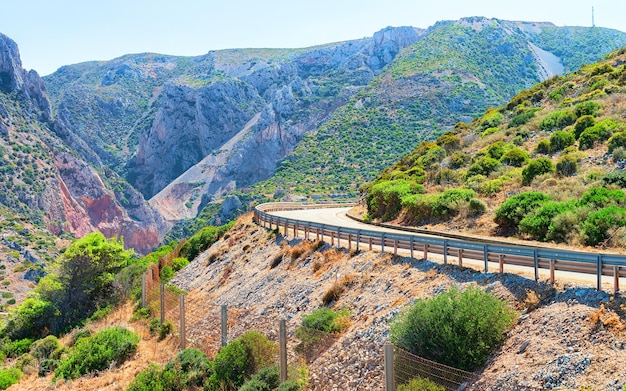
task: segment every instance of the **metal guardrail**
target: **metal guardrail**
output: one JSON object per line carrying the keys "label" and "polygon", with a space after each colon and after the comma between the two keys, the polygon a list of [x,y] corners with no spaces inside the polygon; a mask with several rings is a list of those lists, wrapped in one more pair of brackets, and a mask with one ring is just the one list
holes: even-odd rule
{"label": "metal guardrail", "polygon": [[448,256],[456,257],[459,266],[462,266],[463,259],[483,260],[485,272],[487,272],[489,262],[498,262],[500,274],[504,271],[504,265],[513,265],[533,268],[535,280],[539,280],[539,269],[550,270],[550,283],[555,283],[555,271],[582,273],[596,276],[596,289],[601,290],[602,276],[612,276],[614,281],[614,293],[619,292],[619,279],[626,277],[626,256],[614,254],[549,249],[524,246],[493,244],[455,239],[423,236],[416,234],[404,234],[349,228],[275,216],[267,212],[352,206],[356,204],[308,204],[286,203],[268,203],[257,206],[254,210],[254,219],[256,223],[270,229],[283,227],[285,233],[292,229],[294,236],[303,231],[307,240],[314,234],[317,240],[328,238],[331,245],[340,247],[343,239],[350,250],[354,244],[358,251],[361,244],[366,243],[370,251],[375,246],[384,251],[391,248],[396,256],[398,249],[409,250],[413,259],[415,251],[423,251],[423,259],[427,258],[429,253],[442,255],[444,264],[448,264]]}

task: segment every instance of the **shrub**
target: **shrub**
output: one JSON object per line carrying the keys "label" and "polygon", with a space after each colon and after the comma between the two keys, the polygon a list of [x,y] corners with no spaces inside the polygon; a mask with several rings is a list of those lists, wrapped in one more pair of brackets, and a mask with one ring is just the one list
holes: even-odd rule
{"label": "shrub", "polygon": [[626,147],[626,132],[617,132],[610,137],[607,142],[608,150],[609,152],[613,153],[616,148],[621,147],[623,148]]}
{"label": "shrub", "polygon": [[150,319],[151,315],[151,311],[149,307],[140,307],[142,308],[137,308],[134,312],[132,317],[131,318],[131,322],[138,321],[136,320],[143,319]]}
{"label": "shrub", "polygon": [[569,132],[565,131],[557,131],[551,134],[550,141],[550,151],[553,152],[560,151],[564,149],[569,146],[574,144],[576,140],[573,134]]}
{"label": "shrub", "polygon": [[212,226],[204,227],[185,242],[181,247],[179,251],[179,255],[189,260],[195,259],[197,255],[208,248],[221,237],[233,226],[234,222],[218,227]]}
{"label": "shrub", "polygon": [[2,368],[0,371],[0,389],[4,390],[8,388],[12,385],[18,383],[18,382],[22,375],[22,372],[17,368]]}
{"label": "shrub", "polygon": [[499,126],[503,121],[504,117],[501,113],[496,110],[492,108],[493,109],[488,109],[481,119],[478,126],[482,130]]}
{"label": "shrub", "polygon": [[526,111],[524,112],[519,114],[513,117],[509,122],[508,127],[514,127],[523,125],[530,121],[531,119],[535,117],[535,112],[533,111]]}
{"label": "shrub", "polygon": [[471,198],[468,204],[468,208],[470,216],[475,216],[483,214],[487,211],[487,204],[483,201],[479,199],[475,198]]}
{"label": "shrub", "polygon": [[574,124],[577,118],[575,114],[568,110],[564,110],[562,111],[556,111],[549,114],[540,122],[539,126],[539,130],[550,131],[566,128],[564,127]]}
{"label": "shrub", "polygon": [[48,375],[48,374],[53,372],[57,369],[60,362],[61,361],[57,359],[47,358],[49,359],[44,359],[40,361],[38,371],[38,376],[42,377]]}
{"label": "shrub", "polygon": [[161,370],[161,368],[152,362],[147,368],[140,372],[125,391],[175,391],[182,390],[180,380],[176,372],[172,371]]}
{"label": "shrub", "polygon": [[171,266],[169,265],[165,265],[161,270],[159,274],[160,274],[160,278],[163,283],[168,283],[174,276],[174,272]]}
{"label": "shrub", "polygon": [[505,165],[517,167],[521,167],[527,163],[530,159],[528,153],[524,150],[520,148],[513,148],[507,152],[502,156],[501,161]]}
{"label": "shrub", "polygon": [[600,110],[602,109],[602,105],[596,102],[592,101],[588,101],[577,104],[575,107],[574,110],[575,115],[579,118],[586,115],[593,116]]}
{"label": "shrub", "polygon": [[586,220],[588,213],[588,209],[583,207],[572,210],[568,210],[555,216],[552,220],[552,222],[548,228],[548,231],[546,235],[546,240],[551,240],[557,242],[571,242],[582,237],[581,232],[581,223]]}
{"label": "shrub", "polygon": [[408,195],[423,192],[424,187],[410,180],[401,180],[383,181],[372,186],[368,192],[367,203],[368,214],[373,217],[380,218],[385,221],[393,219],[398,215],[402,207],[402,199]]}
{"label": "shrub", "polygon": [[168,335],[172,333],[174,326],[172,322],[168,321],[167,321],[162,324],[159,325],[158,330],[158,340],[160,341],[165,339]]}
{"label": "shrub", "polygon": [[459,184],[461,177],[458,172],[449,168],[443,168],[436,173],[435,179],[435,183],[439,185],[454,184]]}
{"label": "shrub", "polygon": [[172,268],[174,272],[178,272],[179,271],[185,267],[190,263],[187,259],[188,258],[181,257],[177,257],[172,260]]}
{"label": "shrub", "polygon": [[33,340],[28,338],[13,341],[8,339],[3,340],[2,346],[1,350],[5,357],[10,358],[14,358],[26,353],[29,352]]}
{"label": "shrub", "polygon": [[594,117],[590,115],[584,115],[577,119],[577,120],[574,125],[574,135],[576,139],[578,139],[584,130],[595,125],[596,122]]}
{"label": "shrub", "polygon": [[58,359],[58,356],[53,356],[53,353],[60,353],[61,346],[58,340],[58,338],[52,335],[50,335],[42,339],[35,341],[30,347],[30,354],[38,360],[42,360],[50,358]]}
{"label": "shrub", "polygon": [[606,241],[610,238],[616,228],[626,226],[626,209],[613,205],[589,214],[582,227],[586,242],[587,245],[594,246]]}
{"label": "shrub", "polygon": [[454,169],[457,169],[465,166],[469,163],[470,159],[470,157],[466,154],[463,152],[460,151],[456,152],[450,156],[450,167]]}
{"label": "shrub", "polygon": [[271,391],[267,384],[259,380],[255,379],[251,379],[243,384],[238,390],[239,391]]}
{"label": "shrub", "polygon": [[538,143],[536,147],[535,152],[541,154],[548,154],[551,152],[550,141],[547,139],[543,139],[538,142]]}
{"label": "shrub", "polygon": [[484,364],[491,351],[503,341],[505,331],[511,327],[516,316],[515,312],[495,296],[476,287],[472,286],[462,291],[455,287],[430,299],[419,299],[407,310],[401,313],[391,324],[390,333],[391,342],[397,346],[414,354],[454,367],[472,371]]}
{"label": "shrub", "polygon": [[486,156],[484,156],[476,162],[470,166],[465,177],[469,177],[477,175],[482,175],[489,176],[489,174],[501,168],[501,164],[499,160]]}
{"label": "shrub", "polygon": [[547,201],[551,198],[540,192],[525,192],[511,197],[501,204],[499,208],[495,212],[495,221],[502,229],[509,230],[517,230],[520,221],[527,215]]}
{"label": "shrub", "polygon": [[237,338],[244,344],[248,358],[247,362],[246,373],[247,375],[251,375],[273,364],[278,354],[278,347],[275,342],[270,341],[266,336],[256,331],[249,331]]}
{"label": "shrub", "polygon": [[438,385],[427,378],[413,378],[409,383],[397,386],[397,391],[444,391],[447,389],[443,386]]}
{"label": "shrub", "polygon": [[299,383],[295,380],[287,380],[279,385],[276,389],[276,391],[300,391],[303,389],[302,388]]}
{"label": "shrub", "polygon": [[502,179],[495,179],[493,180],[489,180],[481,183],[479,187],[479,192],[486,195],[492,195],[498,193],[502,190],[504,183]]}
{"label": "shrub", "polygon": [[547,201],[541,206],[523,218],[519,224],[519,232],[528,234],[534,239],[545,241],[550,226],[554,217],[568,210],[572,210],[574,207],[574,203],[564,203],[552,201]]}
{"label": "shrub", "polygon": [[579,148],[582,150],[592,148],[596,142],[601,142],[606,140],[610,138],[616,128],[617,129],[620,124],[614,121],[610,120],[604,120],[592,126],[585,129],[580,135],[578,139],[579,143]]}
{"label": "shrub", "polygon": [[597,209],[612,205],[617,205],[621,206],[626,205],[626,195],[623,190],[618,189],[614,190],[610,190],[602,187],[592,187],[585,192],[580,198],[579,203],[580,206],[588,206]]}
{"label": "shrub", "polygon": [[522,185],[530,185],[533,179],[538,176],[543,174],[552,172],[554,171],[554,167],[551,160],[547,158],[538,158],[530,161],[528,165],[522,171]]}
{"label": "shrub", "polygon": [[460,203],[468,201],[476,195],[475,191],[468,189],[448,189],[436,197],[432,205],[432,217],[445,217],[455,215],[458,211]]}
{"label": "shrub", "polygon": [[345,320],[349,315],[349,311],[346,309],[339,311],[335,311],[325,307],[321,307],[310,314],[302,316],[302,325],[305,327],[318,330],[329,333],[330,332],[337,333],[342,331],[346,324]]}
{"label": "shrub", "polygon": [[262,369],[253,376],[250,380],[243,384],[239,391],[246,390],[251,391],[260,390],[258,391],[265,390],[269,391],[274,390],[279,386],[280,380],[280,374],[277,366],[272,365]]}
{"label": "shrub", "polygon": [[604,183],[608,185],[610,184],[614,184],[622,188],[626,188],[626,171],[613,171],[604,176],[603,179]]}
{"label": "shrub", "polygon": [[45,330],[49,330],[51,321],[54,317],[54,310],[53,306],[50,302],[35,298],[27,298],[22,304],[16,307],[12,308],[7,318],[7,323],[2,331],[2,335],[6,335],[10,338],[16,340],[25,338],[40,337],[44,336]]}
{"label": "shrub", "polygon": [[432,208],[437,196],[432,194],[420,194],[418,195],[410,195],[402,199],[402,207],[406,212],[404,217],[407,222],[415,224],[418,224],[423,221],[430,219],[432,215]]}
{"label": "shrub", "polygon": [[61,360],[59,367],[55,372],[55,378],[60,378],[73,379],[94,371],[108,369],[111,363],[115,363],[119,365],[125,361],[135,352],[138,343],[140,339],[138,335],[120,327],[112,327],[99,332],[92,337],[82,338],[78,340],[68,355],[68,356]]}
{"label": "shrub", "polygon": [[436,144],[448,151],[454,150],[460,148],[460,140],[453,131],[448,131],[435,140]]}
{"label": "shrub", "polygon": [[576,158],[570,155],[566,155],[559,160],[556,165],[556,173],[560,176],[567,177],[572,176],[576,174],[578,170],[578,162]]}
{"label": "shrub", "polygon": [[510,150],[513,146],[510,144],[508,144],[503,141],[497,141],[489,146],[486,151],[488,156],[494,159],[500,160],[505,153]]}
{"label": "shrub", "polygon": [[176,374],[175,376],[178,380],[181,388],[185,389],[193,387],[201,387],[212,372],[211,364],[206,355],[201,350],[194,348],[187,348],[179,353],[175,359],[169,361],[164,367],[164,371],[168,371]]}
{"label": "shrub", "polygon": [[215,358],[214,363],[214,372],[211,378],[216,385],[225,384],[230,389],[240,387],[244,382],[246,375],[246,371],[249,365],[248,361],[249,359],[244,343],[238,339],[236,339],[220,349]]}

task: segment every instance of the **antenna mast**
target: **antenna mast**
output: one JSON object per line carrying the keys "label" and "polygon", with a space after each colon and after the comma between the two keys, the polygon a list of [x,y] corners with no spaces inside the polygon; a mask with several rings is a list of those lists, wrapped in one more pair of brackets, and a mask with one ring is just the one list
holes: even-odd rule
{"label": "antenna mast", "polygon": [[592,27],[595,27],[595,21],[594,8],[592,5]]}

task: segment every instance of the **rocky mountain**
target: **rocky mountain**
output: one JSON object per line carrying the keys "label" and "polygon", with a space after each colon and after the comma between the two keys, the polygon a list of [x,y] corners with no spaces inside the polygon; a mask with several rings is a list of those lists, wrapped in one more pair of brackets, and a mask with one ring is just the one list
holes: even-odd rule
{"label": "rocky mountain", "polygon": [[161,216],[145,202],[142,196],[112,171],[101,164],[97,157],[85,160],[77,156],[77,151],[89,151],[86,141],[72,134],[64,120],[53,115],[44,83],[35,71],[26,72],[22,67],[17,45],[6,36],[0,35],[0,164],[2,179],[0,186],[0,203],[11,211],[11,220],[17,215],[36,227],[58,235],[65,233],[81,236],[96,229],[110,236],[124,236],[126,244],[140,252],[149,250],[159,243],[167,228]]}

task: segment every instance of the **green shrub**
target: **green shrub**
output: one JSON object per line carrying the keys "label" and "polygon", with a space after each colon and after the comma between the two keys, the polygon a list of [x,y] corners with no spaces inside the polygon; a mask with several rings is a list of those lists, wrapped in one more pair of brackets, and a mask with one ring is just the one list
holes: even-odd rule
{"label": "green shrub", "polygon": [[579,148],[582,150],[592,148],[596,142],[602,142],[610,138],[613,133],[621,124],[608,119],[600,122],[592,126],[585,129],[580,135],[578,139],[579,143]]}
{"label": "green shrub", "polygon": [[140,307],[135,310],[131,319],[131,322],[138,321],[136,320],[143,319],[149,319],[151,316],[151,311],[149,307]]}
{"label": "green shrub", "polygon": [[570,155],[566,155],[559,160],[556,165],[556,173],[560,176],[567,177],[572,176],[576,174],[578,170],[578,162],[576,158]]}
{"label": "green shrub", "polygon": [[624,160],[626,160],[626,149],[623,147],[616,147],[612,152],[612,158],[613,162],[618,162]]}
{"label": "green shrub", "polygon": [[262,369],[258,372],[248,381],[243,384],[239,391],[246,391],[265,390],[269,391],[274,390],[279,387],[280,379],[280,374],[277,365],[272,365]]}
{"label": "green shrub", "polygon": [[622,188],[626,188],[626,171],[614,171],[607,174],[603,177],[603,182],[608,185],[610,184],[614,184]]}
{"label": "green shrub", "polygon": [[219,227],[212,226],[204,227],[185,242],[181,247],[179,251],[179,255],[189,260],[195,259],[197,255],[208,248],[221,237],[233,226],[234,222],[232,222]]}
{"label": "green shrub", "polygon": [[518,194],[509,198],[498,207],[495,212],[495,221],[499,226],[502,229],[509,231],[518,229],[519,222],[528,214],[550,199],[548,196],[540,192],[531,192],[533,191]]}
{"label": "green shrub", "polygon": [[271,390],[267,384],[259,380],[255,379],[250,379],[241,386],[238,390],[239,391],[271,391]]}
{"label": "green shrub", "polygon": [[402,199],[411,194],[415,194],[423,192],[423,187],[415,182],[407,180],[394,180],[390,181],[383,181],[372,186],[369,191],[367,197],[367,204],[368,214],[375,218],[380,218],[384,221],[394,219],[399,213],[402,207]]}
{"label": "green shrub", "polygon": [[2,331],[2,335],[6,335],[13,340],[17,340],[25,338],[44,337],[45,330],[49,330],[51,321],[54,317],[54,307],[50,302],[34,298],[27,298],[23,303],[18,306],[11,309],[7,318],[7,322]]}
{"label": "green shrub", "polygon": [[540,154],[549,154],[551,151],[550,141],[547,139],[543,139],[538,142],[535,151]]}
{"label": "green shrub", "polygon": [[460,140],[453,131],[447,131],[434,141],[436,144],[443,148],[447,151],[451,151],[460,148]]}
{"label": "green shrub", "polygon": [[390,329],[391,342],[403,349],[443,364],[470,371],[477,369],[484,364],[490,352],[504,340],[504,332],[511,327],[516,317],[515,312],[492,294],[484,291],[477,287],[471,286],[462,291],[455,287],[430,299],[418,299],[411,307],[400,314],[392,323]]}
{"label": "green shrub", "polygon": [[398,386],[396,390],[399,391],[444,391],[447,389],[443,386],[438,385],[427,378],[413,378],[409,383]]}
{"label": "green shrub", "polygon": [[2,346],[1,350],[5,357],[10,358],[14,358],[26,353],[29,352],[31,346],[33,342],[33,340],[29,338],[26,338],[18,340],[12,341],[14,340],[4,339],[2,342]]}
{"label": "green shrub", "polygon": [[500,169],[501,165],[500,161],[490,157],[484,156],[477,161],[469,167],[467,172],[466,177],[472,177],[470,176],[480,175],[489,176],[489,174]]}
{"label": "green shrub", "polygon": [[546,241],[546,236],[552,223],[554,217],[569,210],[573,210],[575,206],[573,203],[566,203],[551,201],[547,201],[542,205],[531,213],[524,217],[519,224],[519,232],[530,235],[534,239],[542,241]]}
{"label": "green shrub", "polygon": [[594,117],[590,115],[584,115],[577,119],[577,120],[574,125],[574,135],[576,139],[580,139],[579,138],[583,131],[590,127],[594,126],[596,122]]}
{"label": "green shrub", "polygon": [[60,361],[61,360],[57,359],[47,358],[49,359],[44,359],[40,361],[38,371],[38,376],[42,377],[46,376],[50,373],[54,372],[58,367]]}
{"label": "green shrub", "polygon": [[596,102],[592,101],[588,101],[577,104],[575,107],[574,110],[575,115],[579,118],[586,115],[593,116],[600,110],[602,109],[602,105]]}
{"label": "green shrub", "polygon": [[140,339],[138,335],[120,327],[112,327],[101,331],[93,336],[79,339],[66,357],[62,359],[59,366],[55,372],[55,378],[60,378],[73,379],[94,371],[103,370],[109,368],[110,364],[115,362],[118,366],[125,361],[136,351],[137,345]]}
{"label": "green shrub", "polygon": [[515,127],[523,125],[530,121],[531,119],[535,117],[535,112],[533,111],[526,111],[513,117],[509,122],[508,127]]}
{"label": "green shrub", "polygon": [[622,206],[626,205],[626,195],[623,190],[619,189],[611,190],[601,187],[592,187],[585,192],[580,198],[579,203],[580,206],[586,206],[597,209],[612,205]]}
{"label": "green shrub", "polygon": [[513,148],[507,152],[502,156],[501,161],[505,165],[517,167],[521,167],[527,163],[530,159],[528,153],[524,150],[520,148]]}
{"label": "green shrub", "polygon": [[455,170],[448,168],[444,168],[439,170],[435,176],[435,184],[442,185],[447,185],[445,184],[454,185],[459,184],[461,180],[461,175]]}
{"label": "green shrub", "polygon": [[214,372],[211,377],[212,383],[218,386],[222,384],[226,385],[227,389],[237,389],[243,384],[247,375],[246,371],[249,366],[249,358],[246,349],[246,347],[242,341],[236,339],[220,349],[214,360]]}
{"label": "green shrub", "polygon": [[487,211],[487,204],[483,201],[479,199],[475,198],[471,198],[469,201],[468,206],[470,216],[475,216],[483,214]]}
{"label": "green shrub", "polygon": [[347,309],[336,311],[330,309],[326,307],[321,307],[310,314],[302,316],[302,325],[305,327],[318,330],[329,333],[330,332],[337,333],[342,331],[345,324],[342,320],[349,316],[349,312]]}
{"label": "green shrub", "polygon": [[454,169],[457,169],[465,166],[469,163],[471,159],[470,158],[466,153],[459,151],[457,152],[456,152],[450,156],[450,167]]}
{"label": "green shrub", "polygon": [[160,274],[160,278],[162,282],[166,284],[167,283],[174,277],[174,272],[171,266],[169,265],[164,265],[159,274]]}
{"label": "green shrub", "polygon": [[454,215],[458,213],[460,203],[468,201],[477,194],[471,189],[448,189],[437,196],[432,206],[432,216],[437,217],[445,217]]}
{"label": "green shrub", "polygon": [[169,361],[165,366],[163,370],[169,372],[174,373],[182,389],[187,389],[193,387],[202,387],[203,385],[210,376],[212,372],[212,368],[211,363],[203,352],[195,348],[187,348],[179,353],[175,359]]}
{"label": "green shrub", "polygon": [[575,114],[568,110],[564,110],[560,111],[555,111],[549,114],[540,122],[539,127],[540,130],[548,131],[559,130],[564,128],[567,126],[574,124],[577,118]]}
{"label": "green shrub", "polygon": [[622,148],[626,147],[626,132],[617,132],[612,135],[607,141],[608,151],[612,153],[619,147],[623,147]]}
{"label": "green shrub", "polygon": [[551,134],[550,141],[550,151],[553,152],[560,151],[571,145],[573,145],[576,141],[574,136],[571,132],[563,131],[557,131]]}
{"label": "green shrub", "polygon": [[165,339],[168,335],[172,333],[174,326],[172,322],[168,321],[165,322],[159,326],[158,331],[158,340],[160,341]]}
{"label": "green shrub", "polygon": [[126,390],[127,391],[182,391],[183,389],[177,372],[173,371],[163,370],[155,364],[151,363],[147,368],[140,372]]}
{"label": "green shrub", "polygon": [[480,130],[484,130],[490,128],[498,127],[504,120],[504,116],[499,112],[494,109],[489,109],[483,116],[480,121],[478,127],[479,125]]}
{"label": "green shrub", "polygon": [[522,171],[522,185],[530,185],[533,179],[538,176],[543,174],[552,172],[554,171],[554,167],[551,160],[547,158],[538,158],[530,161],[528,165]]}
{"label": "green shrub", "polygon": [[188,258],[181,257],[177,257],[172,260],[172,268],[174,272],[178,272],[179,271],[185,267],[190,263],[187,259]]}
{"label": "green shrub", "polygon": [[276,389],[276,391],[300,391],[303,389],[302,388],[299,383],[295,380],[287,380],[279,385]]}
{"label": "green shrub", "polygon": [[113,309],[113,308],[112,304],[101,308],[97,308],[95,312],[89,316],[88,320],[93,321],[97,321],[103,319],[111,313]]}
{"label": "green shrub", "polygon": [[418,194],[406,196],[402,200],[402,208],[406,211],[404,218],[409,223],[418,224],[431,218],[432,216],[432,208],[437,196],[432,194]]}
{"label": "green shrub", "polygon": [[256,331],[248,331],[238,338],[245,346],[248,358],[246,373],[250,375],[255,373],[262,369],[272,365],[276,360],[278,353],[278,347],[276,343],[271,341],[264,335]]}
{"label": "green shrub", "polygon": [[22,373],[19,369],[15,368],[2,368],[0,371],[0,389],[4,390],[8,388],[12,385],[18,383],[22,375]]}
{"label": "green shrub", "polygon": [[587,245],[594,246],[604,242],[609,239],[617,228],[626,226],[626,209],[613,205],[589,214],[582,227],[586,242]]}
{"label": "green shrub", "polygon": [[58,359],[61,347],[57,337],[50,335],[42,339],[35,341],[30,347],[30,354],[37,359],[42,360],[50,358]]}
{"label": "green shrub", "polygon": [[498,193],[501,192],[504,185],[504,183],[502,179],[496,179],[492,180],[488,180],[486,181],[481,183],[479,187],[479,191],[481,194],[488,195],[493,195]]}
{"label": "green shrub", "polygon": [[486,151],[488,156],[499,161],[505,153],[513,148],[512,144],[509,144],[505,142],[500,140],[492,144],[488,147]]}
{"label": "green shrub", "polygon": [[570,242],[574,239],[577,239],[583,237],[581,234],[581,224],[586,220],[589,210],[583,207],[572,210],[568,210],[555,216],[552,220],[546,235],[546,240],[551,240],[558,243],[565,242]]}

